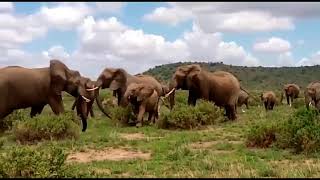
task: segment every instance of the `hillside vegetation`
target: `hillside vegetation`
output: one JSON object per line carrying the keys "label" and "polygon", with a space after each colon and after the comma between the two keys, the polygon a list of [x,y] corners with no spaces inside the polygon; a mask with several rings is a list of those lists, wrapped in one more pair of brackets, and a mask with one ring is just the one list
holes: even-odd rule
{"label": "hillside vegetation", "polygon": [[271,89],[269,90],[281,89],[283,84],[291,83],[295,83],[299,85],[303,90],[309,83],[320,79],[320,65],[313,66],[293,67],[258,67],[236,66],[223,64],[222,62],[213,63],[199,62],[180,62],[178,63],[168,64],[157,66],[148,70],[143,74],[149,74],[153,76],[162,81],[168,82],[178,66],[196,63],[200,64],[204,68],[210,71],[214,71],[221,70],[230,72],[234,74],[241,81],[241,85],[245,88],[257,90],[264,90]]}

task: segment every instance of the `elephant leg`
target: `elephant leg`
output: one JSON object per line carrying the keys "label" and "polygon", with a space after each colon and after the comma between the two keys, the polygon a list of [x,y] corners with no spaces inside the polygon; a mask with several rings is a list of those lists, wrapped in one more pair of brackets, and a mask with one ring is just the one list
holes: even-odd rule
{"label": "elephant leg", "polygon": [[43,103],[42,105],[36,106],[31,107],[31,108],[30,116],[31,118],[38,114],[42,114],[41,113],[45,105]]}
{"label": "elephant leg", "polygon": [[59,96],[50,96],[48,100],[48,104],[49,104],[51,108],[54,113],[55,114],[57,115],[61,113],[64,113],[64,109],[61,95],[57,95]]}
{"label": "elephant leg", "polygon": [[236,106],[234,105],[230,105],[230,119],[232,120],[236,120],[237,119],[237,115],[235,114],[237,114],[236,110]]}
{"label": "elephant leg", "polygon": [[266,110],[268,110],[268,102],[264,102],[265,111]]}
{"label": "elephant leg", "polygon": [[140,104],[139,110],[139,114],[138,115],[136,127],[141,127],[143,122],[143,119],[145,111],[145,107],[141,105]]}
{"label": "elephant leg", "polygon": [[76,98],[72,106],[72,110],[74,110],[78,101],[78,98]]}
{"label": "elephant leg", "polygon": [[224,106],[225,111],[225,115],[223,115],[228,117],[226,118],[229,118],[230,110],[229,112],[229,108],[226,104],[226,106]]}
{"label": "elephant leg", "polygon": [[148,122],[152,124],[153,124],[153,121],[154,117],[153,119],[154,115],[154,112],[149,112],[148,118]]}
{"label": "elephant leg", "polygon": [[270,104],[270,110],[273,110],[274,106],[274,104],[276,103],[272,102]]}
{"label": "elephant leg", "polygon": [[76,107],[77,111],[77,115],[80,116],[80,117],[82,121],[83,129],[82,127],[82,132],[85,132],[87,128],[87,122],[88,114],[89,110],[88,112],[88,107],[87,103],[83,102],[85,100],[80,99],[82,100],[79,99],[79,100]]}
{"label": "elephant leg", "polygon": [[247,109],[249,109],[248,102],[247,100],[245,103]]}
{"label": "elephant leg", "polygon": [[194,91],[189,90],[188,102],[188,106],[189,105],[195,106],[196,105],[197,97]]}

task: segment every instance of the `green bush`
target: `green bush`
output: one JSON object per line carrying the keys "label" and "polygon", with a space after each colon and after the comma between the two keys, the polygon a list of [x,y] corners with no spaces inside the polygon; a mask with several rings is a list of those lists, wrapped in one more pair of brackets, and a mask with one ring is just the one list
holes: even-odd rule
{"label": "green bush", "polygon": [[315,152],[320,150],[320,120],[319,111],[315,109],[308,110],[304,107],[301,107],[291,116],[287,119],[282,120],[275,118],[269,119],[258,123],[251,126],[248,133],[246,145],[250,147],[268,147],[273,144],[279,148],[289,148],[293,149],[297,152]]}
{"label": "green bush", "polygon": [[129,125],[131,121],[135,121],[136,118],[132,110],[132,106],[130,105],[126,107],[117,106],[109,108],[111,118],[116,122],[120,122],[123,125]]}
{"label": "green bush", "polygon": [[276,134],[278,131],[278,124],[275,122],[271,120],[266,120],[253,125],[252,125],[249,130],[247,137],[246,145],[249,147],[258,147],[265,148],[270,146],[276,139]]}
{"label": "green bush", "polygon": [[9,149],[4,153],[0,154],[0,178],[13,178],[21,177],[25,178],[30,177],[37,178],[41,177],[43,178],[64,177],[65,169],[64,163],[66,159],[67,155],[62,151],[62,149],[51,145],[49,149],[38,148],[36,149],[26,146],[27,147],[21,146],[14,146]]}
{"label": "green bush", "polygon": [[30,142],[31,143],[43,140],[58,140],[68,138],[73,138],[77,139],[79,136],[80,127],[79,126],[79,121],[78,117],[73,113],[75,112],[70,111],[58,116],[48,114],[44,115],[44,114],[36,116],[33,118],[28,117],[23,120],[14,122],[13,133],[16,139],[22,143],[26,143]]}
{"label": "green bush", "polygon": [[172,110],[173,111],[165,112],[159,117],[159,121],[157,123],[159,128],[180,129],[192,129],[207,125],[211,125],[221,121],[224,119],[223,116],[223,110],[214,105],[212,102],[210,102],[202,100],[198,100],[196,106],[191,106],[183,104],[176,104]]}
{"label": "green bush", "polygon": [[2,132],[7,130],[11,130],[13,126],[13,122],[17,121],[21,121],[25,119],[28,116],[24,110],[16,110],[14,111],[6,117],[4,119],[0,120],[0,131]]}
{"label": "green bush", "polygon": [[320,118],[318,110],[314,109],[307,110],[306,108],[302,107],[295,112],[284,124],[280,132],[280,137],[278,142],[278,146],[284,148],[293,148],[297,152],[314,152],[320,150]]}

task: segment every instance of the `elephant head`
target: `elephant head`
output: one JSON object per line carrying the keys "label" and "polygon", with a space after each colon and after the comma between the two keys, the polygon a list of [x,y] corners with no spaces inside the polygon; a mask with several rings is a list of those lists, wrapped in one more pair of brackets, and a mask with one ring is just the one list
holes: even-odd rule
{"label": "elephant head", "polygon": [[151,96],[155,91],[153,88],[147,85],[140,83],[133,83],[129,85],[124,95],[124,98],[131,102],[138,102],[138,103],[145,100]]}
{"label": "elephant head", "polygon": [[51,60],[50,63],[51,86],[52,92],[57,95],[61,95],[61,91],[65,91],[71,95],[78,98],[77,107],[77,112],[81,117],[83,126],[82,131],[84,132],[87,127],[87,115],[89,110],[87,105],[90,101],[94,101],[94,97],[95,98],[99,92],[99,88],[97,87],[95,82],[93,82],[88,78],[82,77],[79,72],[70,69],[64,64],[58,60]]}
{"label": "elephant head", "polygon": [[175,90],[180,89],[184,90],[188,90],[193,89],[198,87],[198,84],[200,80],[198,75],[200,74],[201,70],[201,69],[200,65],[196,64],[191,64],[193,65],[188,65],[182,66],[177,68],[171,79],[169,86],[169,89],[173,90],[169,97],[170,105],[170,109],[172,109],[175,103]]}
{"label": "elephant head", "polygon": [[[120,68],[117,69],[113,68],[105,68],[101,74],[99,76],[96,82],[96,85],[102,89],[109,88],[112,90],[114,95],[116,95],[117,92],[124,93],[124,92],[126,88],[127,78],[127,74],[125,70]],[[98,97],[100,96],[96,96],[96,102],[99,108],[106,116],[110,117],[106,111],[104,109],[100,98]],[[118,94],[118,105],[120,104],[121,98],[122,98],[120,94]]]}
{"label": "elephant head", "polygon": [[312,83],[308,85],[308,86],[305,90],[305,100],[306,106],[309,110],[309,106],[312,105],[316,106],[316,108],[320,110],[320,83],[315,82],[317,83]]}
{"label": "elephant head", "polygon": [[[91,81],[90,79],[85,77],[81,77],[80,82],[80,86],[78,86],[78,91],[79,95],[75,103],[77,111],[77,113],[80,117],[83,123],[83,130],[81,131],[85,131],[87,126],[87,119],[90,111],[92,113],[92,106],[95,99],[98,96],[99,92],[99,87],[97,86],[95,81]],[[93,117],[93,114],[91,114],[92,115]]]}

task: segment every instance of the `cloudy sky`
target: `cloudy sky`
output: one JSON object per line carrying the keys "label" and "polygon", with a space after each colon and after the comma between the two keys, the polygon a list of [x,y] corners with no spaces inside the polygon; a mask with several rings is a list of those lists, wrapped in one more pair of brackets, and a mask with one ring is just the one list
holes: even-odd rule
{"label": "cloudy sky", "polygon": [[0,2],[0,67],[11,65],[18,65],[28,67],[44,67],[48,65],[50,59],[56,58],[61,60],[73,69],[79,70],[81,74],[95,79],[105,67],[122,67],[132,74],[139,73],[158,65],[181,61],[200,61],[223,62],[227,64],[250,66],[295,66],[320,64],[320,3],[314,2],[254,2],[250,3],[238,2],[186,2],[182,3],[174,2],[158,2],[154,3],[140,2],[97,2],[66,3],[40,2]]}

